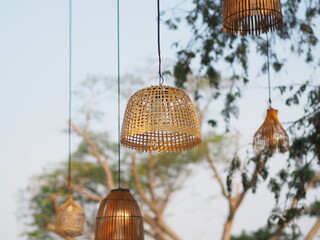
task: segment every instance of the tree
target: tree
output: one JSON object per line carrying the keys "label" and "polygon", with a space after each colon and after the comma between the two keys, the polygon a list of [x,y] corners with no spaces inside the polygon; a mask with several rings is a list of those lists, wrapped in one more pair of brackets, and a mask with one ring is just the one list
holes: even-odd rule
{"label": "tree", "polygon": [[[258,230],[251,233],[242,232],[241,235],[232,237],[231,240],[267,240],[271,237],[272,233],[271,234],[272,230],[270,227],[263,227],[265,228],[258,229]],[[298,239],[298,237],[301,237],[301,234],[297,233],[292,233],[294,234],[283,234],[280,239],[283,240],[289,239],[291,240]]]}
{"label": "tree", "polygon": [[[180,190],[183,183],[188,177],[191,171],[190,165],[197,164],[203,160],[203,147],[181,153],[166,153],[155,155],[124,151],[122,157],[121,187],[130,188],[140,205],[145,223],[145,230],[148,236],[156,240],[177,240],[181,239],[166,221],[165,212],[170,202],[172,195]],[[86,209],[86,223],[84,239],[94,239],[94,226],[96,210],[100,201],[105,197],[110,190],[116,188],[117,182],[117,144],[111,142],[107,137],[108,133],[92,130],[92,122],[97,120],[101,115],[100,111],[95,108],[97,99],[101,88],[109,80],[105,79],[98,80],[94,77],[84,82],[85,89],[77,93],[81,98],[90,99],[85,107],[82,107],[81,115],[84,120],[82,124],[71,123],[73,132],[79,137],[80,141],[77,149],[72,156],[72,187],[75,199]],[[66,166],[63,164],[46,171],[42,174],[36,176],[25,193],[29,197],[30,209],[25,213],[31,215],[27,224],[29,227],[25,234],[30,239],[54,239],[55,234],[59,235],[55,225],[55,215],[60,204],[65,201],[68,193],[65,179]],[[229,139],[210,132],[207,136],[211,146],[221,146]],[[202,111],[201,106],[197,104],[197,110]],[[71,237],[66,240],[73,240]]]}
{"label": "tree", "polygon": [[[320,133],[319,120],[319,85],[310,81],[294,86],[280,86],[276,87],[281,93],[288,97],[287,102],[289,106],[295,104],[300,105],[304,103],[307,95],[307,103],[304,116],[286,125],[293,136],[292,144],[286,168],[281,170],[276,176],[269,176],[267,164],[272,155],[250,153],[244,156],[239,154],[233,144],[226,156],[212,152],[211,144],[220,144],[223,137],[219,135],[205,136],[204,144],[197,150],[180,155],[165,154],[161,156],[126,154],[124,159],[131,164],[125,166],[126,176],[122,181],[125,186],[134,186],[136,197],[141,202],[148,235],[157,240],[181,239],[167,223],[163,214],[170,201],[170,196],[179,190],[181,181],[189,175],[186,166],[205,160],[212,171],[214,178],[219,184],[221,191],[229,206],[227,218],[224,225],[223,240],[232,239],[231,235],[236,213],[250,191],[255,192],[262,181],[269,181],[269,188],[275,197],[275,208],[270,215],[268,230],[260,230],[252,235],[270,240],[284,239],[288,236],[298,236],[287,232],[288,226],[295,230],[293,221],[304,215],[311,215],[316,202],[307,201],[307,194],[319,186],[319,137]],[[266,55],[266,42],[262,36],[251,37],[233,36],[223,32],[221,26],[221,1],[194,0],[192,9],[183,16],[194,34],[186,46],[178,45],[177,62],[172,71],[178,87],[184,88],[193,93],[197,109],[203,129],[206,122],[213,127],[222,123],[220,119],[207,119],[206,113],[211,103],[222,97],[225,103],[221,111],[227,123],[227,130],[229,130],[230,120],[239,114],[237,103],[242,94],[242,90],[250,80],[248,77],[250,52],[254,46],[258,54]],[[77,181],[73,186],[79,200],[84,199],[94,205],[115,185],[115,172],[114,152],[115,146],[102,135],[90,129],[90,124],[93,111],[87,111],[84,125],[73,124],[74,130],[82,140],[77,153],[80,162],[87,162],[91,164],[105,176],[102,182],[92,182],[93,185],[102,184],[99,192],[86,180]],[[318,60],[314,54],[318,41],[315,27],[320,13],[320,7],[316,0],[304,1],[288,0],[283,2],[284,26],[281,30],[271,35],[272,41],[286,41],[293,53],[305,58],[306,64],[315,68]],[[57,189],[46,189],[46,184],[42,184],[37,191],[48,191],[44,200],[51,211],[43,215],[39,204],[33,206],[33,224],[37,229],[28,236],[36,238],[45,234],[41,230],[45,223],[53,221],[54,209],[49,193]],[[287,57],[277,52],[271,52],[271,65],[276,72],[284,69]],[[318,215],[317,220],[305,240],[312,239],[319,229]],[[181,17],[168,19],[167,24],[172,28],[178,28]],[[227,63],[230,67],[230,72],[222,73],[217,63]],[[219,164],[230,163],[227,175],[220,171]],[[280,198],[285,198],[288,205],[279,204]],[[41,194],[35,196],[36,201],[42,201]],[[241,237],[245,239],[252,236],[244,233]],[[261,66],[262,71],[266,71],[266,63]],[[192,65],[199,59],[198,66]],[[191,77],[194,83],[190,85]],[[180,176],[177,182],[175,176]],[[53,182],[58,181],[54,177]]]}
{"label": "tree", "polygon": [[[194,0],[191,7],[179,15],[176,8],[170,9],[172,15],[166,22],[170,29],[177,30],[184,20],[192,32],[192,36],[184,46],[177,42],[177,61],[173,70],[177,86],[184,87],[189,75],[194,73],[193,69],[198,72],[195,74],[209,79],[210,86],[219,93],[216,97],[224,96],[225,105],[221,112],[229,125],[230,118],[238,116],[239,110],[237,106],[237,101],[241,96],[242,91],[249,81],[248,74],[249,69],[248,62],[253,45],[258,54],[265,56],[267,52],[266,42],[262,36],[233,36],[222,31],[222,14],[221,1],[201,0]],[[317,162],[319,163],[319,155],[316,149],[320,149],[319,140],[320,131],[319,124],[319,85],[313,85],[311,80],[306,79],[303,83],[299,82],[297,92],[288,98],[286,102],[288,106],[303,102],[305,90],[309,87],[308,104],[305,108],[305,115],[290,124],[289,129],[294,136],[287,168],[281,170],[276,178],[272,177],[269,184],[271,190],[275,195],[276,204],[286,184],[289,189],[286,195],[287,201],[291,201],[291,205],[279,212],[279,208],[275,208],[274,212],[269,221],[276,221],[277,226],[269,240],[279,239],[287,226],[304,212],[304,207],[298,206],[305,198],[308,191],[318,186],[320,171]],[[284,16],[284,26],[278,31],[270,34],[273,44],[277,41],[285,42],[293,54],[297,54],[300,58],[304,57],[306,65],[317,68],[319,59],[314,53],[318,46],[317,30],[320,12],[320,4],[317,0],[304,1],[289,0],[281,2]],[[230,239],[233,220],[237,210],[248,190],[256,191],[258,179],[267,180],[268,176],[268,170],[265,166],[271,156],[265,155],[258,155],[249,157],[249,161],[240,160],[238,156],[233,159],[225,183],[214,168],[212,168],[216,178],[220,184],[222,194],[229,202],[229,215],[225,224],[223,238],[225,240]],[[271,52],[271,65],[276,73],[283,69],[287,60],[291,55],[284,55],[280,52]],[[232,181],[235,171],[242,177],[242,191],[233,194],[228,190],[232,190]],[[222,83],[221,79],[230,79],[230,92],[223,94],[219,89]],[[218,66],[229,64],[231,70],[223,75]],[[282,94],[287,90],[293,91],[296,86],[279,86],[278,88]],[[248,175],[248,166],[247,162],[253,166],[253,171]],[[261,66],[262,72],[266,71],[267,67],[266,63]],[[317,231],[318,227],[317,221],[312,231]]]}
{"label": "tree", "polygon": [[[218,135],[211,131],[203,135],[203,144],[194,150],[180,154],[166,154],[158,155],[130,153],[126,152],[123,156],[123,172],[121,181],[124,186],[132,189],[142,209],[146,225],[146,232],[153,239],[159,240],[172,239],[181,239],[166,222],[165,211],[170,202],[171,196],[179,191],[184,180],[189,176],[190,170],[189,166],[193,164],[207,164],[212,171],[214,178],[220,186],[222,196],[228,201],[229,209],[229,214],[225,222],[222,239],[230,239],[235,215],[249,191],[255,192],[260,182],[268,179],[267,162],[271,156],[262,154],[257,156],[253,154],[240,158],[237,153],[238,140],[236,136]],[[72,127],[74,131],[81,139],[77,150],[73,155],[73,187],[76,199],[91,213],[87,219],[85,236],[89,239],[93,239],[94,211],[102,199],[115,185],[117,175],[116,156],[116,145],[108,140],[106,133],[90,131],[92,123],[99,114],[92,106],[96,106],[94,101],[85,101],[90,103],[81,114],[85,117],[84,124],[78,125],[73,122]],[[29,189],[32,218],[30,226],[34,229],[26,232],[30,239],[37,239],[42,238],[49,239],[54,235],[41,229],[45,228],[54,233],[54,214],[57,205],[65,200],[67,194],[64,175],[66,166],[62,165],[39,176]],[[291,151],[299,151],[293,155],[303,157],[313,149],[314,153],[318,150],[317,146],[318,128],[307,124],[310,122],[317,124],[318,114],[318,92],[311,89],[309,105],[306,109],[311,113],[295,122],[293,126],[304,120],[307,128],[305,132],[308,136],[297,135],[301,138],[314,139],[309,143],[305,142],[309,148],[302,148],[295,142],[299,142],[298,137],[293,143]],[[200,96],[195,103],[202,127],[207,119],[206,114],[210,109],[214,93],[207,91],[207,84],[208,80],[200,77],[195,81],[190,81],[187,86]],[[279,173],[280,180],[274,178],[270,178],[270,189],[276,196],[285,195],[281,190],[280,186],[286,183],[293,184],[289,190],[300,189],[297,193],[302,194],[301,184],[305,187],[304,193],[317,185],[317,175],[310,175],[310,171],[303,171],[311,176],[312,178],[298,177],[291,183],[284,179],[283,173]],[[303,209],[297,209],[291,217],[283,225],[275,223],[273,228],[269,230],[270,235],[278,233],[275,239],[281,239],[280,236],[286,236],[285,229],[293,219],[308,212]],[[307,196],[303,193],[297,200],[294,194],[287,195],[294,203],[293,208]],[[273,211],[278,214],[271,217],[270,222],[284,219],[280,212]],[[231,164],[228,173],[224,174],[220,168],[226,164]],[[101,82],[97,81],[89,90],[94,92]],[[317,222],[310,233],[316,232],[318,228]],[[288,105],[292,103],[294,96],[288,99]],[[240,176],[240,184],[236,180],[236,175]],[[299,185],[297,180],[305,180]],[[210,126],[215,125],[209,119]],[[302,176],[298,170],[297,176]],[[209,131],[206,127],[204,132]],[[318,172],[315,168],[314,173]]]}
{"label": "tree", "polygon": [[[165,23],[173,30],[178,30],[180,25],[186,24],[192,32],[191,38],[187,40],[187,44],[179,40],[173,45],[177,47],[177,61],[172,72],[175,78],[175,82],[177,86],[183,88],[189,74],[202,76],[208,78],[212,88],[218,89],[221,84],[221,79],[230,79],[230,91],[225,95],[225,107],[222,112],[227,120],[233,116],[237,116],[238,112],[236,101],[241,95],[241,90],[250,80],[248,77],[248,60],[253,49],[258,54],[266,57],[267,49],[267,45],[263,35],[259,36],[235,36],[222,31],[222,0],[193,0],[191,6],[184,7],[183,3],[190,3],[187,1],[183,1],[177,6],[165,12],[171,15]],[[317,30],[320,12],[320,6],[317,0],[302,1],[296,0],[281,1],[284,20],[283,26],[277,31],[269,34],[275,46],[277,42],[285,42],[285,48],[298,56],[305,59],[306,65],[317,67],[319,60],[319,56],[314,54],[318,43]],[[277,72],[282,70],[290,56],[282,51],[272,51],[271,45],[270,66]],[[229,65],[230,71],[221,73],[222,71],[221,66]],[[262,72],[266,72],[267,68],[267,61],[261,66]]]}
{"label": "tree", "polygon": [[[282,190],[284,185],[287,185],[289,190],[286,196],[286,200],[290,200],[291,204],[280,212],[275,209],[274,215],[270,217],[273,221],[277,221],[278,227],[269,240],[273,240],[278,239],[292,220],[308,212],[307,209],[313,208],[301,205],[299,207],[299,202],[305,198],[308,191],[319,186],[320,178],[320,171],[319,166],[320,156],[319,152],[320,146],[320,106],[319,102],[320,96],[320,86],[309,86],[306,84],[298,88],[298,89],[294,95],[287,99],[286,103],[289,105],[294,104],[299,104],[300,95],[308,89],[310,89],[307,96],[307,103],[305,107],[305,114],[303,116],[292,123],[289,129],[290,131],[295,137],[292,143],[287,168],[282,170],[278,174],[277,179],[273,178],[270,181],[270,187],[274,194],[277,202],[278,203],[281,190]],[[315,232],[319,230],[318,224],[317,222],[311,231]],[[312,239],[310,236],[311,232],[306,239]],[[318,204],[313,204],[315,210],[317,205]]]}

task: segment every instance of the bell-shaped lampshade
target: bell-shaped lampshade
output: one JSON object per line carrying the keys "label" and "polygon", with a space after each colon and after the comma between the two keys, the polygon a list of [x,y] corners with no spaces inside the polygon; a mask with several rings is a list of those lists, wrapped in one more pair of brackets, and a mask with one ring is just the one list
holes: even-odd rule
{"label": "bell-shaped lampshade", "polygon": [[81,236],[83,233],[85,219],[84,214],[83,208],[74,201],[71,194],[70,194],[68,200],[58,209],[56,221],[58,232],[63,236],[72,237]]}
{"label": "bell-shaped lampshade", "polygon": [[127,105],[122,126],[121,135],[121,143],[125,146],[129,148],[141,151],[160,152],[179,152],[179,151],[193,148],[201,142],[201,137],[198,120],[193,104],[189,96],[183,90],[168,86],[152,86],[138,91],[131,96]]}
{"label": "bell-shaped lampshade", "polygon": [[144,240],[144,235],[143,220],[140,209],[137,203],[133,197],[130,193],[128,189],[118,188],[120,189],[114,189],[103,199],[101,203],[96,217],[95,234],[95,240]]}
{"label": "bell-shaped lampshade", "polygon": [[289,144],[289,138],[287,134],[281,125],[278,119],[277,112],[279,112],[275,109],[269,108],[267,111],[267,115],[265,121],[255,134],[253,141],[253,147],[254,151],[259,152],[266,152],[272,154],[278,151],[278,152],[282,153],[288,151],[290,147]]}
{"label": "bell-shaped lampshade", "polygon": [[283,23],[283,19],[280,0],[223,0],[223,30],[229,32],[233,34],[249,35],[259,35],[259,34],[278,29]]}

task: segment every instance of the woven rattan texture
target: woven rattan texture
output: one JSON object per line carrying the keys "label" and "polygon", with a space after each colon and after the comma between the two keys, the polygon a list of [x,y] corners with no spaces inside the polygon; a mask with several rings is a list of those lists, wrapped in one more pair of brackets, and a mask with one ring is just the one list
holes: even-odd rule
{"label": "woven rattan texture", "polygon": [[68,201],[63,204],[58,210],[56,221],[57,227],[59,232],[62,236],[66,236],[71,237],[81,236],[83,232],[85,218],[84,216],[84,212],[81,206],[80,206],[75,202],[74,201],[71,195],[70,194]]}
{"label": "woven rattan texture", "polygon": [[184,150],[193,148],[201,142],[201,137],[198,120],[192,101],[186,93],[180,89],[168,86],[153,86],[140,90],[132,95],[127,105],[123,121],[121,133],[121,143],[125,146],[129,148],[141,151],[160,152],[178,152]]}
{"label": "woven rattan texture", "polygon": [[290,147],[289,144],[289,138],[287,134],[281,125],[278,119],[277,114],[277,109],[268,109],[266,119],[262,125],[254,135],[253,146],[254,151],[259,152],[266,152],[272,154],[276,152],[282,153],[288,151]]}
{"label": "woven rattan texture", "polygon": [[97,215],[96,219],[95,234],[95,240],[144,240],[144,236],[143,219],[141,215],[140,209],[137,203],[132,196],[128,190],[124,189],[116,189],[111,191],[105,199],[101,203]]}
{"label": "woven rattan texture", "polygon": [[223,0],[223,30],[229,32],[233,34],[250,35],[258,35],[265,32],[277,30],[283,23],[283,19],[280,0]]}

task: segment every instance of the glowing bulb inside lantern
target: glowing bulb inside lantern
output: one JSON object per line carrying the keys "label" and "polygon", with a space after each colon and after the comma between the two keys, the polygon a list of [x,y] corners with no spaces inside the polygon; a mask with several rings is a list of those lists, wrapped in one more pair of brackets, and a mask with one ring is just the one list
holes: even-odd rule
{"label": "glowing bulb inside lantern", "polygon": [[118,212],[117,210],[116,216],[119,217],[130,217],[130,215],[127,211],[119,210]]}

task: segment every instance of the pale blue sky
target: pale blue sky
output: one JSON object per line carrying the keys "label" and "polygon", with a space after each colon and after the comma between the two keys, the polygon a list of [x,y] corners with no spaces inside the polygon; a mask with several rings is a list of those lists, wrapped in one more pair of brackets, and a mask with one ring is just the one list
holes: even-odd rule
{"label": "pale blue sky", "polygon": [[[17,213],[18,190],[26,187],[31,176],[38,173],[49,164],[61,162],[67,156],[67,136],[61,131],[66,127],[68,94],[68,0],[0,0],[0,106],[1,112],[0,157],[1,161],[0,178],[1,195],[0,220],[1,238],[5,240],[21,240],[25,238],[18,237],[19,230],[16,217]],[[88,0],[73,1],[73,72],[74,86],[78,85],[88,74],[116,76],[116,1]],[[181,195],[175,196],[171,208],[168,213],[170,222],[184,240],[208,240],[212,235],[215,240],[220,236],[222,229],[222,221],[226,214],[224,202],[220,199],[210,202],[219,191],[213,181],[208,181],[208,185],[201,183],[210,179],[211,174],[207,172],[185,184],[190,187]],[[121,1],[121,64],[122,74],[129,73],[141,74],[136,69],[143,70],[148,63],[147,69],[155,69],[154,79],[150,79],[150,84],[157,84],[156,70],[157,66],[156,29],[156,2],[148,0],[132,1]],[[239,121],[234,123],[243,132],[243,142],[249,142],[254,132],[262,123],[266,107],[267,98],[266,89],[256,89],[255,86],[266,86],[265,75],[255,80],[244,93],[244,98],[241,102],[242,112]],[[263,193],[251,197],[242,207],[237,218],[234,230],[237,234],[243,229],[254,229],[263,225],[269,209],[272,205],[270,194]],[[297,71],[300,60],[290,62],[286,72],[272,77],[276,85],[283,83],[295,83],[305,79],[306,73],[319,75],[319,71],[313,73],[308,69]],[[186,29],[172,33],[162,26],[162,52],[165,64],[169,64],[175,55],[170,46],[173,41],[186,39],[189,34]],[[274,99],[274,106],[279,109],[279,120],[286,121],[296,117],[297,110],[291,110],[285,107],[281,100],[285,99],[276,93]],[[190,214],[206,219],[206,226],[188,225],[195,224],[187,220]],[[187,194],[200,196],[197,200],[183,200]],[[212,195],[201,195],[208,186],[213,188]],[[285,157],[271,162],[276,168],[283,165],[278,161],[284,161]],[[181,1],[163,1],[163,7],[173,6],[175,2]],[[253,112],[258,120],[251,124],[247,122]],[[253,64],[264,60],[253,56],[249,63]],[[257,218],[255,213],[260,209],[262,217]],[[195,210],[191,207],[199,203],[201,207]],[[250,76],[256,76],[258,70],[254,70]],[[111,108],[112,103],[108,102],[105,108]],[[116,123],[105,123],[112,126],[116,127]],[[196,172],[205,171],[200,167]],[[165,84],[172,85],[170,80]],[[265,204],[265,199],[271,200]],[[193,188],[194,184],[200,187]],[[284,48],[280,44],[279,49]]]}

